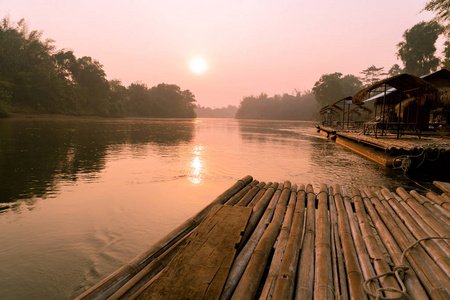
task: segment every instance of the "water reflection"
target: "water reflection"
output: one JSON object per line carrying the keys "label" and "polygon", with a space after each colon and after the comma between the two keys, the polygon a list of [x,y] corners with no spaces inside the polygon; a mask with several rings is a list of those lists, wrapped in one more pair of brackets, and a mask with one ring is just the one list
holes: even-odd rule
{"label": "water reflection", "polygon": [[196,146],[193,151],[194,157],[190,165],[190,168],[188,178],[189,181],[196,185],[201,183],[203,180],[204,164],[201,158],[202,150],[203,152],[203,147],[201,146]]}
{"label": "water reflection", "polygon": [[[99,172],[105,168],[106,156],[122,150],[126,146],[136,155],[146,151],[145,145],[153,145],[156,152],[159,148],[170,147],[175,149],[178,144],[191,141],[194,135],[194,120],[172,120],[168,121],[148,120],[97,121],[87,120],[70,121],[27,119],[8,119],[0,121],[0,199],[1,207],[12,207],[5,204],[21,200],[31,207],[37,199],[49,196],[58,191],[58,183],[64,182],[68,183],[83,180],[93,181],[97,179]],[[160,150],[159,154],[164,155],[165,150]]]}

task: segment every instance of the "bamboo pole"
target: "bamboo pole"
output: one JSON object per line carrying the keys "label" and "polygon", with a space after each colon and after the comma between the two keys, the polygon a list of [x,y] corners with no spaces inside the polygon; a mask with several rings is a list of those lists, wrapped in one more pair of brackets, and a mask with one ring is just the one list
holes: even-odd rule
{"label": "bamboo pole", "polygon": [[118,290],[112,295],[107,299],[110,300],[128,299],[144,286],[162,270],[163,270],[172,259],[178,251],[183,244],[184,246],[186,239],[193,233],[191,232],[184,237],[165,252],[157,258],[151,262],[144,268],[127,282]]}
{"label": "bamboo pole", "polygon": [[[281,190],[277,190],[271,198],[270,202],[265,210],[263,215],[259,220],[258,224],[252,233],[249,239],[239,253],[234,261],[227,278],[224,288],[222,292],[221,299],[224,300],[230,299],[241,277],[245,270],[253,252],[261,237],[265,231],[269,222],[273,218],[274,211],[281,194]],[[263,201],[259,201],[257,206]],[[268,191],[274,189],[269,189]],[[254,209],[257,207],[255,205]]]}
{"label": "bamboo pole", "polygon": [[450,196],[444,193],[442,193],[441,196],[446,202],[450,203]]}
{"label": "bamboo pole", "polygon": [[[370,259],[359,228],[358,223],[352,210],[350,195],[344,187],[342,191],[344,202],[344,206],[346,211],[351,232],[355,246],[358,257],[359,262],[365,281],[376,276],[376,274],[370,261]],[[377,291],[380,287],[379,282],[374,280],[369,282],[371,291]]]}
{"label": "bamboo pole", "polygon": [[297,193],[297,200],[290,234],[287,243],[285,252],[275,286],[272,299],[275,300],[279,300],[292,299],[294,291],[294,285],[298,262],[300,254],[303,231],[306,198],[305,185],[300,185],[299,190]]}
{"label": "bamboo pole", "polygon": [[437,204],[441,207],[445,209],[447,212],[450,211],[450,203],[445,198],[446,194],[442,194],[442,196],[437,195],[431,192],[430,192],[426,194],[426,196],[427,198]]}
{"label": "bamboo pole", "polygon": [[275,287],[276,280],[280,271],[281,263],[284,258],[285,251],[290,233],[293,220],[296,203],[297,185],[292,185],[291,191],[290,198],[287,206],[285,218],[282,225],[278,238],[275,251],[271,262],[267,277],[264,284],[262,291],[259,298],[261,300],[268,300],[272,299],[273,292]]}
{"label": "bamboo pole", "polygon": [[[429,227],[428,223],[425,222],[419,215],[417,219],[413,219],[406,209],[399,203],[387,189],[382,190],[383,195],[388,201],[391,206],[395,209],[398,215],[402,220],[417,240],[426,238],[432,236],[437,236],[437,233],[431,228],[428,228],[432,231],[428,233],[423,229]],[[427,240],[421,244],[424,248],[434,260],[437,264],[446,274],[450,274],[450,259],[449,257],[450,249],[445,241]],[[399,195],[406,201],[405,197],[406,197],[410,194],[405,194]]]}
{"label": "bamboo pole", "polygon": [[244,195],[255,186],[260,182],[256,180],[254,180],[246,186],[237,193],[230,198],[225,204],[230,206],[234,205],[241,200]]}
{"label": "bamboo pole", "polygon": [[396,189],[397,192],[403,199],[409,205],[417,212],[421,215],[421,216],[431,227],[435,229],[437,233],[441,236],[445,236],[450,237],[450,228],[444,224],[439,221],[431,212],[417,202],[417,200],[410,196],[403,188],[400,187]]}
{"label": "bamboo pole", "polygon": [[248,299],[253,299],[258,291],[258,288],[270,254],[274,244],[278,236],[283,219],[285,215],[287,203],[290,198],[291,191],[289,182],[285,182],[284,187],[279,200],[276,206],[273,218],[261,238],[252,254],[247,266],[232,296],[231,300]]}
{"label": "bamboo pole", "polygon": [[[373,260],[373,264],[378,276],[392,271],[388,263],[385,259],[381,248],[373,233],[368,216],[366,214],[360,191],[356,188],[352,188],[352,195],[354,202],[357,217],[363,240],[364,240],[369,255]],[[401,290],[401,289],[394,275],[392,274],[379,279],[381,286],[386,289],[390,289]],[[392,298],[402,296],[398,292],[386,291],[386,297]]]}
{"label": "bamboo pole", "polygon": [[[382,241],[392,260],[396,266],[402,265],[401,257],[402,255],[402,251],[390,231],[381,218],[371,201],[369,197],[376,197],[375,193],[368,189],[364,189],[362,192],[364,206],[374,225],[378,234],[382,239]],[[421,282],[414,271],[411,268],[405,271],[404,283],[411,298],[416,300],[427,299],[428,296]]]}
{"label": "bamboo pole", "polygon": [[250,236],[253,232],[253,231],[260,221],[261,217],[265,211],[275,193],[276,193],[278,198],[281,194],[281,190],[283,189],[283,184],[273,183],[266,191],[258,203],[253,207],[252,214],[249,220],[245,230],[240,244],[238,247],[239,250],[245,244]]}
{"label": "bamboo pole", "polygon": [[331,247],[330,224],[328,214],[328,192],[326,184],[321,184],[320,191],[317,196],[318,202],[317,217],[316,221],[317,225],[315,245],[315,276],[314,297],[317,299],[325,299],[334,300],[334,293],[331,258]]}
{"label": "bamboo pole", "polygon": [[314,269],[314,251],[315,219],[315,197],[312,185],[308,184],[306,188],[307,196],[306,219],[305,233],[303,239],[302,250],[300,255],[300,259],[298,267],[295,294],[295,299],[312,299],[313,295]]}
{"label": "bamboo pole", "polygon": [[[409,252],[406,253],[406,257],[424,286],[430,296],[435,299],[449,299],[450,295],[446,288],[439,277],[436,273],[441,269],[431,262],[425,260],[427,256],[426,252],[416,248],[412,248]],[[384,223],[388,228],[390,232],[402,250],[402,251],[408,248],[415,240],[409,238],[410,233],[408,233],[405,226],[400,226],[401,222],[394,212],[393,212],[388,203],[386,205],[382,204],[378,197],[368,191],[368,189],[364,189],[370,196],[370,200],[374,206]]]}
{"label": "bamboo pole", "polygon": [[346,300],[349,299],[347,282],[346,277],[346,273],[344,265],[344,260],[339,235],[336,206],[334,196],[334,192],[332,187],[329,187],[329,199],[330,219],[332,231],[332,235],[333,263],[334,284],[336,297],[338,299]]}
{"label": "bamboo pole", "polygon": [[450,223],[450,211],[444,209],[439,205],[429,199],[428,198],[421,195],[417,192],[413,190],[409,192],[411,196],[412,196],[422,205],[425,207],[442,222],[446,224]]}
{"label": "bamboo pole", "polygon": [[239,202],[234,205],[236,206],[247,206],[251,201],[256,194],[266,185],[265,182],[261,182],[255,186],[249,191],[247,193]]}
{"label": "bamboo pole", "polygon": [[268,182],[255,196],[247,206],[250,207],[254,207],[257,203],[262,197],[266,191],[266,190],[272,186],[276,189],[278,185],[278,183],[276,183]]}
{"label": "bamboo pole", "polygon": [[348,218],[344,206],[340,185],[334,185],[334,196],[338,219],[339,235],[341,240],[347,274],[349,293],[349,297],[356,300],[363,299],[367,299],[367,297],[363,287],[364,279],[358,259],[357,254],[352,237]]}
{"label": "bamboo pole", "polygon": [[198,213],[180,225],[151,247],[136,257],[130,262],[107,277],[92,287],[76,298],[78,300],[96,299],[101,298],[107,298],[115,292],[132,277],[146,266],[153,260],[163,253],[187,234],[192,231],[215,205],[224,203],[253,180],[252,176],[245,176],[224,192]]}
{"label": "bamboo pole", "polygon": [[[420,256],[422,261],[424,261],[429,268],[433,273],[435,277],[439,279],[439,280],[450,295],[450,279],[447,274],[443,270],[436,262],[426,251],[422,244],[415,248]],[[417,241],[413,234],[406,226],[401,219],[392,208],[389,203],[384,197],[381,193],[381,191],[377,191],[376,193],[378,197],[392,217],[398,225],[398,227],[403,234],[406,239],[405,240],[406,244],[403,244],[407,247],[402,249],[404,250]]]}
{"label": "bamboo pole", "polygon": [[445,194],[450,197],[450,183],[447,182],[433,181],[433,184],[444,192],[444,194]]}

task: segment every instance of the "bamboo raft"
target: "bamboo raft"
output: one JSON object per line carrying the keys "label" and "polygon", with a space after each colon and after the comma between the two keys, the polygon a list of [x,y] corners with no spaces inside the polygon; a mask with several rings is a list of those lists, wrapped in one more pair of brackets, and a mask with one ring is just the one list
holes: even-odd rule
{"label": "bamboo raft", "polygon": [[186,221],[149,249],[81,295],[78,299],[305,299],[450,299],[450,183],[434,182],[443,194],[430,192],[423,195],[413,190],[408,192],[400,186],[394,192],[384,188],[373,189],[322,185],[315,192],[312,185],[258,182],[249,175],[237,182],[192,218]]}

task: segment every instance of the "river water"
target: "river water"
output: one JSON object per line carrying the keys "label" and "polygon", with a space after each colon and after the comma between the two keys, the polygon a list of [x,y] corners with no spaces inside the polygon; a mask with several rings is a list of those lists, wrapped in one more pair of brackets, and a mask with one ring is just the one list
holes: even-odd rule
{"label": "river water", "polygon": [[[401,172],[387,169],[352,152],[318,134],[312,122],[234,120],[230,119],[117,120],[6,119],[0,121],[0,299],[72,299],[143,251],[178,225],[208,204],[218,195],[246,175],[252,175],[256,180],[312,184],[316,190],[322,183],[349,186],[385,186],[389,188],[403,187],[420,190],[418,186],[403,176]],[[421,181],[426,186],[431,183]]]}

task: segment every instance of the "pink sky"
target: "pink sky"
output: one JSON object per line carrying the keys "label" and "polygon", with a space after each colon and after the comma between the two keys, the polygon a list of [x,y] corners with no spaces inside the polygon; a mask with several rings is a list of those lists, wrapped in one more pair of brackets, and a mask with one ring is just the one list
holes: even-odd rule
{"label": "pink sky", "polygon": [[[181,1],[166,0],[160,1],[136,0],[121,1],[115,0],[0,0],[0,17],[8,16],[15,22],[24,17],[31,30],[42,30],[45,38],[54,38],[57,49],[73,50],[77,57],[89,56],[100,61],[109,79],[120,79],[124,85],[140,81],[151,87],[163,82],[176,84],[193,92],[201,106],[220,107],[230,104],[237,105],[244,96],[258,95],[262,92],[272,95],[310,90],[322,74],[337,72],[358,75],[360,71],[372,65],[389,70],[392,65],[399,62],[396,57],[396,44],[402,41],[403,32],[421,21],[430,19],[432,15],[427,12],[420,13],[427,1],[419,0],[379,0],[375,1],[353,0],[316,0],[312,1],[290,0],[240,0],[216,1],[197,0]],[[209,68],[203,75],[195,75],[189,69],[189,59],[198,55],[208,61]]]}

